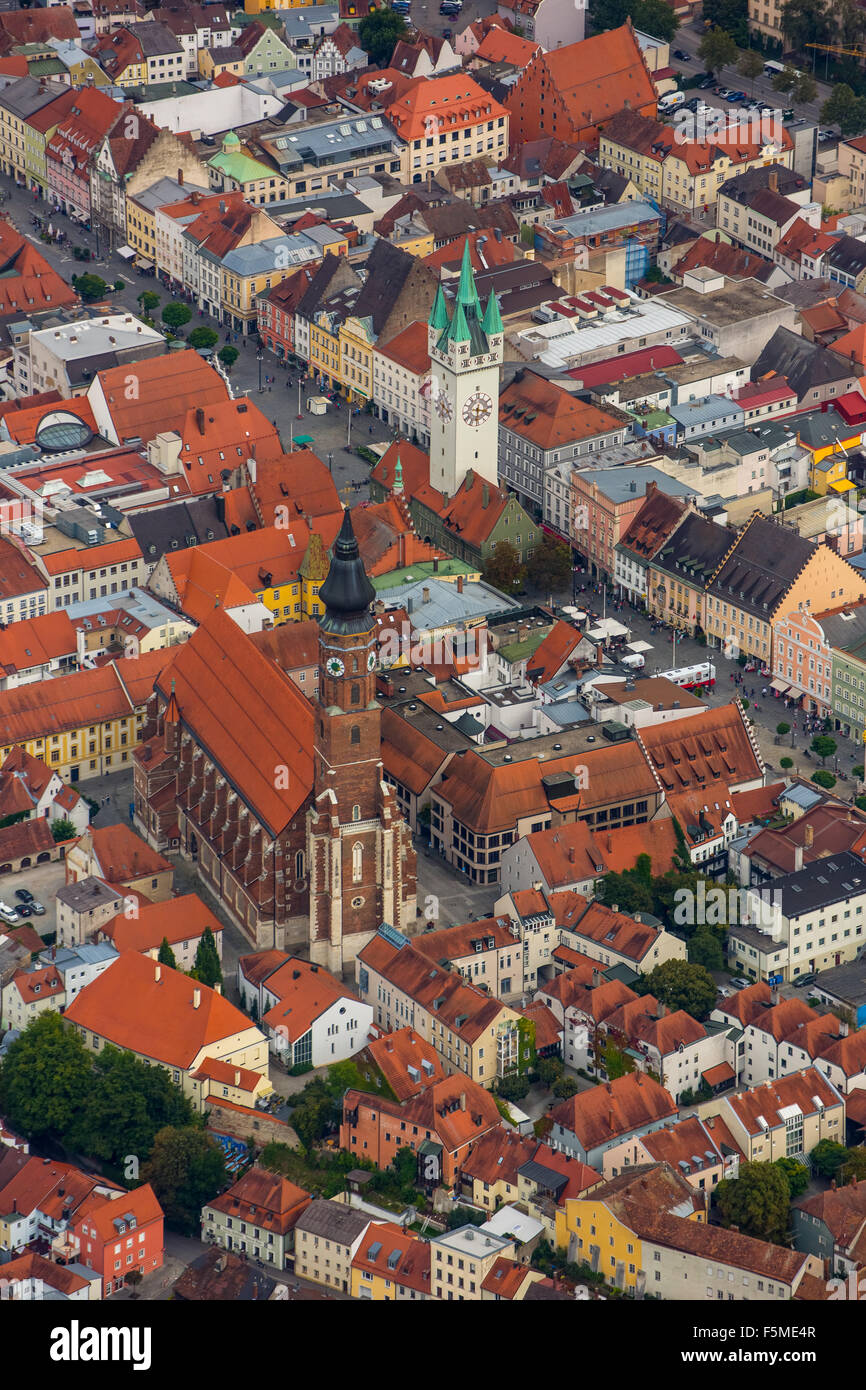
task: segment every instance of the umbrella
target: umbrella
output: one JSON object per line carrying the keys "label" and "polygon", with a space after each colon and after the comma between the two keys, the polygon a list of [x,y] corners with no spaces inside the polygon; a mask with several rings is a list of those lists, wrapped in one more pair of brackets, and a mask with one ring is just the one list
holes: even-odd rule
{"label": "umbrella", "polygon": [[51,223],[49,222],[47,230],[49,236],[53,236],[53,228]]}

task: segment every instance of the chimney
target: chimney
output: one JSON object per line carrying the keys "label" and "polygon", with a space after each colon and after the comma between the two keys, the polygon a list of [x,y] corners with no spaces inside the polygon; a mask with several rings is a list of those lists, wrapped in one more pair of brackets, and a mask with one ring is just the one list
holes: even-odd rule
{"label": "chimney", "polygon": [[195,988],[193,994],[193,1005],[194,1009],[199,1009],[201,1002],[201,989]]}
{"label": "chimney", "polygon": [[614,1114],[613,1109],[609,1110],[608,1127],[612,1134],[613,1133],[614,1125]]}
{"label": "chimney", "polygon": [[235,1072],[235,1076],[234,1085],[239,1088],[241,1081],[241,1074],[240,1070],[236,1069]]}
{"label": "chimney", "polygon": [[196,412],[196,424],[200,434],[204,437],[205,431],[205,415],[203,407],[197,407]]}
{"label": "chimney", "polygon": [[433,562],[433,573],[438,575],[439,569],[439,557],[434,555]]}
{"label": "chimney", "polygon": [[464,1090],[460,1094],[460,1109],[465,1112],[466,1109],[466,1094]]}
{"label": "chimney", "polygon": [[183,169],[179,167],[177,174],[177,183],[183,187],[184,179]]}
{"label": "chimney", "polygon": [[812,824],[807,824],[804,828],[804,848],[810,849],[813,847],[814,837],[814,828]]}
{"label": "chimney", "polygon": [[386,1051],[390,1053],[393,1052],[393,1042],[389,1037],[385,1044]]}
{"label": "chimney", "polygon": [[161,964],[157,963],[155,967],[155,980],[158,984],[161,979]]}
{"label": "chimney", "polygon": [[459,594],[463,594],[464,582],[464,575],[457,575],[457,591]]}
{"label": "chimney", "polygon": [[485,509],[489,506],[489,487],[486,481],[483,485],[482,494],[482,508]]}
{"label": "chimney", "polygon": [[794,872],[800,871],[803,867],[803,847],[798,845],[794,850]]}
{"label": "chimney", "polygon": [[768,181],[768,187],[771,192],[778,193],[778,173],[776,170],[772,170],[769,174]]}
{"label": "chimney", "polygon": [[429,587],[425,586],[422,589],[422,601],[425,605],[430,602],[430,591]]}

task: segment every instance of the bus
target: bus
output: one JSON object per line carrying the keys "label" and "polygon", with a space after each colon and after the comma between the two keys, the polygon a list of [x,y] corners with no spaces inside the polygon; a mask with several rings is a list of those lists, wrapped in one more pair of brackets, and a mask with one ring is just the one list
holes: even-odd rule
{"label": "bus", "polygon": [[764,63],[764,75],[771,79],[774,75],[782,73],[786,69],[784,64],[774,60],[771,60]]}
{"label": "bus", "polygon": [[658,678],[664,678],[685,689],[693,689],[699,687],[710,687],[715,684],[716,676],[716,669],[713,663],[705,662],[694,665],[657,672]]}

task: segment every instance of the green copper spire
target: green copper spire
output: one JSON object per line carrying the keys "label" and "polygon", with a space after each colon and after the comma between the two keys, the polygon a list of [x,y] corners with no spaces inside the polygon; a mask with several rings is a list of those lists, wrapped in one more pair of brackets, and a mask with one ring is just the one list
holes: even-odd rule
{"label": "green copper spire", "polygon": [[461,299],[458,297],[457,305],[446,335],[443,335],[445,342],[453,341],[458,343],[471,340],[471,335]]}
{"label": "green copper spire", "polygon": [[403,477],[401,461],[398,454],[396,462],[394,480],[392,492],[402,494],[403,490]]}
{"label": "green copper spire", "polygon": [[429,326],[440,332],[447,328],[450,322],[445,298],[440,281],[438,285],[428,321]]}
{"label": "green copper spire", "polygon": [[464,245],[457,296],[457,302],[462,305],[480,307],[472,268],[468,235]]}
{"label": "green copper spire", "polygon": [[489,337],[496,334],[502,334],[504,330],[497,299],[493,290],[491,290],[482,322],[483,331]]}

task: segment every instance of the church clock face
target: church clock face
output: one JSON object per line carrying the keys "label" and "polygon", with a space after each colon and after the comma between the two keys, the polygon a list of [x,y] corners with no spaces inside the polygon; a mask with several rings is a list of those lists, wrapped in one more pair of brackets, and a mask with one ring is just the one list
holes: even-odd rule
{"label": "church clock face", "polygon": [[462,415],[463,420],[466,425],[477,428],[484,424],[491,417],[493,410],[493,401],[491,396],[481,391],[477,391],[468,398],[463,406]]}
{"label": "church clock face", "polygon": [[453,415],[453,407],[450,399],[445,391],[441,391],[436,395],[435,408],[440,420],[446,423],[452,419]]}
{"label": "church clock face", "polygon": [[334,677],[339,677],[343,675],[345,671],[345,666],[343,661],[336,657],[332,657],[327,660],[326,667],[328,674]]}
{"label": "church clock face", "polygon": [[376,656],[375,652],[371,651],[368,656],[367,661],[367,668],[369,672],[373,671],[376,665]]}

